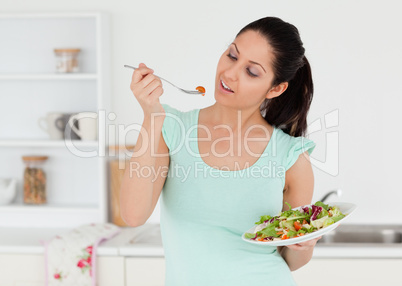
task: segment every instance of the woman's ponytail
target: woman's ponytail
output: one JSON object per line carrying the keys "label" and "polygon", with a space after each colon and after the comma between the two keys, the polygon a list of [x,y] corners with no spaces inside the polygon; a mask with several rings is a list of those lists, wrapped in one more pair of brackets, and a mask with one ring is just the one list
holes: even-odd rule
{"label": "woman's ponytail", "polygon": [[266,99],[260,108],[263,116],[267,122],[281,129],[286,133],[292,136],[305,136],[307,129],[307,116],[312,100],[314,91],[310,64],[305,56],[303,58],[304,65],[298,69],[293,79],[288,82],[288,88],[278,97],[271,99]]}

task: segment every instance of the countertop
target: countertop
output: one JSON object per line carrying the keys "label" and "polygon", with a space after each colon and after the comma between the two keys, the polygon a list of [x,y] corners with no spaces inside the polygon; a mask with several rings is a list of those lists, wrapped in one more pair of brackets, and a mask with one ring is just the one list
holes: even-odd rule
{"label": "countertop", "polygon": [[[112,238],[101,243],[97,249],[97,255],[102,256],[156,256],[163,257],[164,253],[160,236],[160,231],[159,224],[146,224],[138,227],[125,227],[121,228],[121,232]],[[72,228],[20,228],[0,227],[0,254],[44,254],[45,249],[41,241],[49,241],[57,235],[61,235],[70,232]]]}
{"label": "countertop", "polygon": [[[158,224],[146,224],[138,227],[126,227],[117,235],[111,239],[102,243],[97,250],[97,255],[102,256],[130,256],[153,257],[163,257],[164,253],[160,236],[160,229]],[[0,228],[0,254],[44,254],[44,247],[40,241],[47,241],[58,235],[71,231],[71,229],[61,228]],[[337,244],[333,245],[327,244],[317,244],[314,253],[313,258],[402,258],[402,244]]]}

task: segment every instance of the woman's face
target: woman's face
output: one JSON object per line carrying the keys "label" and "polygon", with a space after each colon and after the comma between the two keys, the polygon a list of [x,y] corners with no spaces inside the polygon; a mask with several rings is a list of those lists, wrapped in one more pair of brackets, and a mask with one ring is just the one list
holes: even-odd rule
{"label": "woman's face", "polygon": [[217,68],[215,84],[215,97],[216,101],[222,104],[238,108],[244,108],[258,106],[258,108],[265,98],[270,97],[269,93],[274,76],[272,68],[273,56],[272,50],[266,39],[258,33],[254,31],[248,31],[239,35],[222,55],[218,63]]}

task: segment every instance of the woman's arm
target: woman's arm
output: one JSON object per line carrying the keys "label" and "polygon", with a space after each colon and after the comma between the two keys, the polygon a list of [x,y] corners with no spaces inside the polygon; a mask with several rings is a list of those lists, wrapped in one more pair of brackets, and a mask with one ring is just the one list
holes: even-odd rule
{"label": "woman's arm", "polygon": [[[147,68],[144,64],[140,64],[139,68],[134,71],[130,88],[140,104],[144,112],[144,119],[133,155],[126,170],[121,184],[120,197],[121,214],[124,221],[131,226],[138,226],[144,224],[153,212],[159,197],[166,178],[170,160],[168,148],[162,136],[162,128],[165,117],[164,110],[158,99],[163,94],[162,84],[159,78],[153,75],[153,70]],[[164,115],[162,116],[152,116],[157,113]]]}
{"label": "woman's arm", "polygon": [[[283,200],[283,211],[288,208],[285,204],[286,201],[293,207],[310,204],[312,199],[314,187],[314,178],[311,163],[307,151],[306,153],[301,154],[293,166],[286,172],[284,193]],[[291,271],[296,270],[309,262],[312,256],[314,247],[319,238],[315,239],[298,244],[287,246],[282,246],[278,247],[278,251],[287,263]]]}
{"label": "woman's arm", "polygon": [[[155,208],[165,182],[170,161],[168,148],[163,138],[161,130],[162,130],[163,121],[158,118],[151,124],[151,120],[145,119],[131,159],[128,167],[125,171],[122,181],[120,193],[120,200],[121,214],[124,221],[130,226],[136,226],[143,225],[150,216]],[[157,151],[158,157],[151,153]],[[156,134],[151,136],[151,132]],[[147,137],[142,135],[147,133]]]}

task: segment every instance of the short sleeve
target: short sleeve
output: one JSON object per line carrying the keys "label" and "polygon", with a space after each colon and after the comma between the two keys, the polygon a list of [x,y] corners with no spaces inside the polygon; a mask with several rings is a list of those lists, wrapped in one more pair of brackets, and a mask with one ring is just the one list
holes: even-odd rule
{"label": "short sleeve", "polygon": [[162,134],[167,146],[168,147],[170,152],[175,149],[175,142],[177,141],[177,137],[180,136],[176,133],[179,131],[180,113],[180,111],[166,104],[162,104],[163,109],[164,108],[166,115],[163,123],[162,130]]}
{"label": "short sleeve", "polygon": [[287,156],[286,165],[286,170],[288,170],[297,160],[301,154],[307,151],[310,156],[311,154],[314,149],[316,145],[313,141],[304,137],[293,137],[292,140]]}

